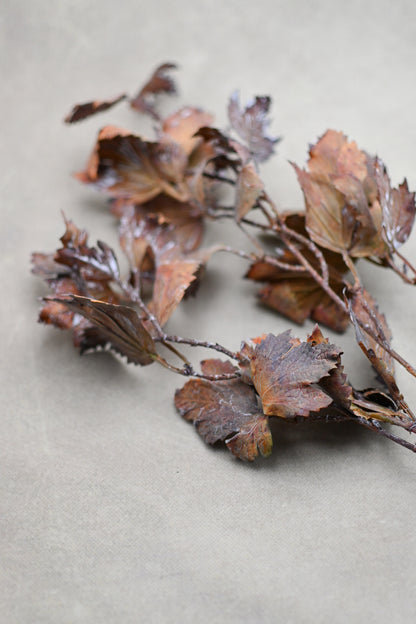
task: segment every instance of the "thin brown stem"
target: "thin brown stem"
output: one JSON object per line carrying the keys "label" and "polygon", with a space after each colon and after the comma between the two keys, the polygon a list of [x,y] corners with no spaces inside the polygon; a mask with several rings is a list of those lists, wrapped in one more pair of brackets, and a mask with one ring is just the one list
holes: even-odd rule
{"label": "thin brown stem", "polygon": [[214,350],[221,353],[234,360],[239,361],[239,355],[235,352],[231,351],[219,344],[206,341],[200,341],[196,339],[186,338],[181,337],[177,336],[173,336],[165,335],[164,341],[171,342],[179,344],[186,344],[193,347],[201,347]]}
{"label": "thin brown stem", "polygon": [[203,172],[203,177],[217,181],[229,184],[235,186],[236,182],[233,179],[222,176],[218,174],[212,174],[207,172]]}
{"label": "thin brown stem", "polygon": [[381,340],[379,336],[369,328],[366,324],[356,317],[356,321],[359,326],[378,344],[409,372],[412,376],[416,377],[416,369],[394,350],[390,346],[385,340]]}
{"label": "thin brown stem", "polygon": [[312,240],[293,230],[286,225],[282,219],[278,210],[273,201],[266,192],[264,193],[264,197],[275,216],[275,223],[274,227],[275,231],[279,231],[296,240],[307,247],[315,256],[319,263],[322,276],[322,280],[327,284],[329,279],[328,265],[322,253]]}
{"label": "thin brown stem", "polygon": [[342,256],[345,264],[348,268],[352,275],[354,279],[354,288],[362,288],[362,285],[360,277],[357,271],[354,263],[349,255],[346,251],[343,251]]}
{"label": "thin brown stem", "polygon": [[239,379],[241,375],[239,371],[237,371],[234,373],[226,373],[219,375],[207,375],[200,373],[196,373],[192,367],[186,365],[182,368],[179,368],[167,362],[161,355],[157,355],[152,358],[165,368],[180,375],[187,377],[193,377],[202,379],[208,381],[223,381],[235,379]]}
{"label": "thin brown stem", "polygon": [[[407,283],[412,285],[416,285],[416,276],[412,278],[408,278],[410,277],[403,271],[399,269],[390,256],[388,259],[388,264],[393,270],[395,272]],[[413,267],[412,268],[414,271]]]}
{"label": "thin brown stem", "polygon": [[416,453],[416,444],[413,444],[402,438],[388,431],[382,427],[377,421],[370,419],[366,419],[362,417],[357,417],[357,422],[362,425],[371,430],[382,435],[387,438],[404,447]]}
{"label": "thin brown stem", "polygon": [[244,234],[250,241],[254,247],[258,250],[261,256],[265,255],[264,254],[264,251],[261,245],[257,239],[249,232],[246,230],[241,222],[237,222],[238,226]]}
{"label": "thin brown stem", "polygon": [[263,261],[280,269],[293,272],[305,272],[305,268],[301,265],[291,264],[279,261],[276,257],[265,254],[257,255],[253,253],[251,254],[245,252],[228,246],[223,246],[217,251],[222,251],[233,254],[248,260],[252,262],[259,262]]}
{"label": "thin brown stem", "polygon": [[406,266],[412,271],[415,276],[416,274],[416,269],[405,256],[403,256],[396,248],[394,252],[397,256],[404,264]]}
{"label": "thin brown stem", "polygon": [[173,353],[187,365],[187,366],[191,366],[191,364],[187,358],[179,351],[172,345],[168,343],[163,340],[161,340],[165,347]]}

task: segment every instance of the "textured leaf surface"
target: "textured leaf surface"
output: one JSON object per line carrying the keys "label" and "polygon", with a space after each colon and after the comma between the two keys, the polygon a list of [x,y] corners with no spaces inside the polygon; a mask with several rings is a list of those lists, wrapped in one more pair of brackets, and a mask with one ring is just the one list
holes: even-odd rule
{"label": "textured leaf surface", "polygon": [[188,192],[184,184],[184,176],[187,163],[186,154],[178,144],[172,141],[148,142],[122,129],[112,126],[106,126],[99,134],[96,145],[85,170],[75,175],[81,181],[109,194],[113,197],[131,201],[139,204],[144,203],[163,192],[181,201],[186,201],[188,197]]}
{"label": "textured leaf surface", "polygon": [[244,108],[240,108],[239,97],[238,93],[234,93],[229,102],[228,111],[229,119],[232,127],[247,146],[254,159],[258,162],[264,162],[274,153],[274,146],[280,139],[276,137],[272,137],[268,135],[268,128],[270,122],[267,116],[270,108],[271,100],[268,96],[258,96],[252,101],[247,104]]}
{"label": "textured leaf surface", "polygon": [[147,365],[152,363],[156,354],[156,349],[152,338],[143,325],[136,311],[130,307],[105,303],[100,301],[74,295],[51,300],[65,306],[68,310],[81,315],[89,321],[99,332],[106,344],[107,343],[117,352],[126,357],[129,362],[142,365]]}
{"label": "textured leaf surface", "polygon": [[[253,264],[245,276],[253,280],[267,283],[265,287],[260,290],[258,295],[261,302],[297,323],[301,324],[308,318],[325,325],[338,332],[343,332],[349,326],[349,315],[342,310],[311,277],[306,271],[292,271],[288,268],[281,268],[263,260]],[[341,255],[328,250],[322,249],[322,253],[328,266],[329,280],[329,285],[338,296],[342,297],[344,286],[343,276],[348,270]],[[286,225],[299,234],[306,236],[305,221],[305,214],[289,213],[282,217]],[[289,265],[296,265],[299,261],[289,250],[278,247],[276,255],[277,259]],[[319,272],[320,267],[316,257],[305,245],[298,243],[297,247],[312,266]],[[280,244],[279,237],[275,241]]]}
{"label": "textured leaf surface", "polygon": [[[193,422],[198,432],[207,443],[212,444],[224,440],[232,453],[241,459],[251,461],[260,453],[265,456],[270,455],[272,448],[272,439],[267,417],[263,414],[259,408],[255,391],[252,387],[237,379],[233,380],[211,382],[197,379],[193,379],[187,382],[184,387],[176,392],[175,399],[175,404],[180,414],[187,420]],[[229,364],[216,360],[209,360],[202,363],[202,371],[206,374],[221,374],[231,372],[236,369]]]}
{"label": "textured leaf surface", "polygon": [[340,253],[346,251],[354,257],[364,257],[374,255],[383,255],[385,251],[385,244],[381,237],[381,210],[376,198],[376,186],[372,170],[372,159],[364,152],[359,150],[355,142],[349,142],[343,134],[329,129],[310,150],[310,158],[308,162],[308,172],[294,166],[305,197],[306,209],[306,227],[312,239],[321,246]]}
{"label": "textured leaf surface", "polygon": [[168,135],[170,139],[181,145],[184,150],[187,154],[191,153],[201,140],[194,136],[201,127],[209,127],[213,122],[213,116],[200,109],[191,107],[184,107],[179,110],[165,119],[162,126],[162,133]]}
{"label": "textured leaf surface", "polygon": [[251,372],[254,385],[261,399],[265,414],[288,418],[299,416],[308,416],[311,411],[318,411],[331,403],[332,399],[320,388],[316,384],[336,367],[340,354],[340,349],[330,344],[313,344],[302,342],[291,336],[289,330],[277,336],[270,334],[256,347],[251,362]]}

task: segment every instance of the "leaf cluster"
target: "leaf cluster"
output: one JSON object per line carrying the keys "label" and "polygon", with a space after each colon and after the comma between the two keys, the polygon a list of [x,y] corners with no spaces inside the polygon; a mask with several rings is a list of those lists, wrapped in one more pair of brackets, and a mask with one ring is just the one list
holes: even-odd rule
{"label": "leaf cluster", "polygon": [[[86,232],[67,219],[60,246],[54,253],[33,253],[33,272],[46,280],[52,294],[44,299],[38,320],[72,332],[74,344],[83,352],[108,347],[140,366],[157,363],[191,379],[175,394],[175,405],[181,415],[193,424],[206,443],[224,442],[232,453],[244,461],[271,454],[272,446],[269,418],[275,417],[294,422],[305,420],[352,420],[415,451],[416,446],[385,428],[386,423],[413,432],[416,426],[415,418],[396,384],[393,362],[397,361],[416,377],[416,371],[391,346],[391,333],[385,318],[360,278],[357,266],[362,259],[393,270],[408,284],[416,283],[416,271],[398,250],[411,233],[416,211],[415,194],[409,191],[406,180],[394,189],[382,160],[361,150],[342,133],[329,129],[310,149],[306,169],[293,165],[305,199],[305,209],[289,213],[278,209],[266,191],[258,166],[271,157],[280,139],[269,135],[271,98],[259,95],[242,107],[236,92],[228,104],[229,126],[226,130],[215,128],[212,114],[188,105],[164,117],[158,111],[159,96],[177,93],[171,73],[177,66],[167,62],[156,69],[134,98],[127,95],[76,105],[64,120],[70,125],[125,101],[140,114],[149,115],[155,122],[155,137],[149,139],[109,124],[101,130],[85,168],[75,175],[81,182],[109,196],[111,211],[119,221],[119,243],[128,263],[127,275],[121,275],[115,252],[102,240],[91,246]],[[381,386],[358,391],[348,381],[341,362],[341,350],[326,339],[317,325],[304,342],[287,332],[244,341],[235,353],[222,345],[169,335],[164,328],[182,299],[195,294],[211,256],[218,252],[235,254],[250,263],[245,277],[263,284],[258,296],[262,302],[300,325],[309,318],[339,333],[352,324],[359,345],[378,375]],[[251,254],[222,244],[201,248],[206,223],[229,218],[245,233],[253,246]],[[179,348],[181,344],[213,349],[229,359],[202,360],[199,373]],[[231,206],[223,203],[225,186],[233,191]],[[162,354],[167,349],[173,361]]]}

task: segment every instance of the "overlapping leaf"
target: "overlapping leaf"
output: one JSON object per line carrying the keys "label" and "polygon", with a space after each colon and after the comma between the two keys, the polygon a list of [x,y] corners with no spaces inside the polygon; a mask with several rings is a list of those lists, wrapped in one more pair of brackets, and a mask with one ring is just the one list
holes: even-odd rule
{"label": "overlapping leaf", "polygon": [[157,96],[164,94],[172,94],[176,93],[176,85],[169,72],[177,67],[175,63],[164,63],[158,67],[130,103],[133,108],[142,113],[148,114],[158,121],[160,118],[155,107]]}
{"label": "overlapping leaf", "polygon": [[[276,266],[264,260],[253,263],[246,275],[247,278],[268,284],[259,291],[260,301],[297,323],[301,324],[308,318],[325,325],[336,331],[343,332],[349,324],[349,317],[329,296],[316,281],[311,278],[307,271],[293,271]],[[344,286],[343,276],[348,270],[339,254],[326,250],[321,250],[328,265],[329,285],[338,296],[342,297]],[[304,214],[293,213],[282,216],[282,221],[295,232],[306,235]],[[289,250],[278,248],[276,256],[278,260],[292,266],[298,265],[298,260]],[[319,272],[320,268],[317,258],[305,245],[298,244],[298,248],[311,265]],[[280,239],[275,239],[278,244]]]}
{"label": "overlapping leaf", "polygon": [[126,357],[128,362],[144,366],[153,363],[156,356],[156,349],[153,339],[144,326],[137,313],[133,308],[122,305],[116,305],[76,295],[70,295],[51,300],[56,302],[65,307],[73,313],[82,315],[91,325],[94,331],[98,331],[101,346],[110,345],[113,350]]}
{"label": "overlapping leaf", "polygon": [[[64,295],[80,295],[89,297],[113,304],[118,304],[120,300],[119,293],[113,288],[119,278],[119,268],[114,253],[105,243],[99,242],[97,248],[88,246],[88,237],[86,231],[78,229],[73,222],[66,220],[66,229],[64,234],[61,238],[62,246],[55,254],[48,254],[36,253],[32,255],[33,272],[45,279],[57,299]],[[89,322],[53,298],[44,303],[39,315],[39,320],[43,323],[53,325],[60,328],[73,330],[73,343],[83,351],[103,345],[103,337],[95,331]]]}
{"label": "overlapping leaf", "polygon": [[251,373],[254,385],[261,399],[264,413],[270,416],[278,416],[284,418],[292,418],[296,416],[308,416],[310,412],[315,412],[330,405],[333,400],[317,384],[324,377],[328,375],[337,365],[341,352],[339,348],[330,344],[313,344],[302,342],[290,336],[290,330],[277,336],[270,334],[256,347],[251,362]]}
{"label": "overlapping leaf", "polygon": [[352,322],[354,326],[357,341],[362,350],[380,377],[384,382],[394,397],[398,398],[399,394],[394,375],[394,361],[392,357],[386,349],[390,349],[391,332],[384,315],[380,312],[375,301],[365,289],[348,291],[346,297]]}
{"label": "overlapping leaf", "polygon": [[273,154],[274,146],[280,139],[276,137],[272,137],[268,135],[268,127],[270,122],[267,116],[270,108],[271,101],[270,97],[262,96],[258,96],[252,101],[247,104],[244,108],[240,108],[239,97],[238,92],[234,93],[229,102],[228,111],[229,120],[233,129],[243,141],[254,159],[258,162],[264,162]]}
{"label": "overlapping leaf", "polygon": [[374,174],[378,191],[378,197],[382,213],[382,236],[392,253],[403,243],[406,241],[411,231],[414,221],[416,212],[415,193],[409,191],[406,179],[398,188],[392,188],[386,168],[380,159],[374,159]]}
{"label": "overlapping leaf", "polygon": [[189,252],[195,245],[189,237],[189,228],[186,222],[183,226],[168,224],[160,224],[156,221],[145,220],[136,212],[122,219],[120,227],[120,243],[129,260],[132,271],[140,283],[141,277],[145,271],[153,283],[152,297],[148,307],[155,315],[161,325],[165,324],[184,296],[194,293],[206,263],[218,247]]}
{"label": "overlapping leaf", "polygon": [[[210,381],[194,379],[187,382],[182,389],[178,390],[175,395],[175,405],[179,412],[187,420],[193,422],[198,432],[208,444],[214,444],[219,441],[224,441],[232,453],[241,459],[251,461],[260,453],[264,456],[268,456],[272,449],[272,438],[268,423],[268,419],[262,412],[258,404],[255,389],[238,379],[219,381]],[[236,371],[235,367],[226,362],[219,360],[209,360],[201,363],[202,373],[219,375]]]}
{"label": "overlapping leaf", "polygon": [[161,129],[162,135],[168,135],[170,139],[182,146],[186,154],[190,155],[200,142],[202,140],[194,135],[203,127],[209,127],[213,122],[213,116],[206,112],[200,109],[192,107],[183,107],[168,117],[164,120]]}
{"label": "overlapping leaf", "polygon": [[180,201],[187,201],[189,197],[189,192],[184,181],[187,159],[186,154],[180,146],[173,141],[150,142],[114,126],[106,126],[99,134],[96,145],[85,170],[75,175],[79,180],[109,194],[111,196],[139,204],[147,202],[162,192]]}
{"label": "overlapping leaf", "polygon": [[264,191],[264,185],[256,171],[253,163],[247,163],[242,166],[237,179],[236,190],[236,216],[237,222],[240,222],[257,203]]}

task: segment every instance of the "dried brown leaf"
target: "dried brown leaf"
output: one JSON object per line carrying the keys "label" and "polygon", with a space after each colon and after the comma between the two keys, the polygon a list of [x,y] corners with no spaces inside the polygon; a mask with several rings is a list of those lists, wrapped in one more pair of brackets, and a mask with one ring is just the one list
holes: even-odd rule
{"label": "dried brown leaf", "polygon": [[[347,409],[350,409],[353,398],[353,387],[347,382],[347,378],[344,372],[344,368],[341,364],[340,357],[336,367],[330,371],[329,376],[324,377],[319,381],[319,385],[333,400],[335,406]],[[312,334],[307,337],[307,342],[313,346],[321,344],[329,344],[329,339],[324,337],[318,325],[316,325],[313,330]]]}
{"label": "dried brown leaf", "polygon": [[247,163],[242,167],[237,179],[236,192],[236,216],[237,222],[240,222],[256,204],[264,191],[264,186],[254,167],[253,163]]}
{"label": "dried brown leaf", "polygon": [[[349,324],[349,318],[312,278],[300,278],[295,274],[293,278],[283,279],[269,284],[259,291],[258,296],[262,303],[277,311],[298,324],[302,324],[309,318],[326,326],[333,330],[341,333],[345,331]],[[333,288],[338,295],[342,295],[342,285]],[[249,272],[247,277],[252,277]]]}
{"label": "dried brown leaf", "polygon": [[200,109],[192,107],[184,107],[165,119],[162,126],[162,133],[169,136],[170,139],[181,145],[186,154],[190,154],[200,142],[200,138],[194,136],[200,128],[210,126],[213,122],[213,116]]}
{"label": "dried brown leaf", "polygon": [[380,207],[374,195],[375,184],[371,167],[371,158],[364,152],[359,150],[355,142],[349,142],[342,133],[329,129],[310,150],[310,158],[308,162],[309,173],[294,166],[305,197],[306,209],[306,227],[313,241],[323,247],[339,253],[347,252],[354,257],[382,256],[385,251],[385,245],[379,230],[381,214]]}
{"label": "dried brown leaf", "polygon": [[411,231],[414,221],[416,212],[415,193],[409,191],[406,179],[397,189],[391,187],[390,179],[384,165],[380,159],[375,159],[374,164],[374,173],[378,191],[378,196],[382,212],[382,234],[391,252],[394,252],[400,245],[406,241]]}
{"label": "dried brown leaf", "polygon": [[263,162],[269,158],[274,152],[274,145],[281,139],[268,136],[268,127],[270,123],[267,117],[271,102],[270,97],[262,96],[258,96],[252,101],[247,104],[244,108],[240,108],[239,97],[237,92],[232,95],[229,102],[228,111],[229,120],[233,129],[246,145],[254,159],[258,162]]}
{"label": "dried brown leaf", "polygon": [[109,344],[113,350],[126,357],[128,361],[143,366],[153,363],[157,355],[155,345],[151,336],[145,328],[136,311],[128,306],[105,303],[101,301],[75,295],[58,298],[51,298],[46,300],[61,304],[73,313],[81,315],[88,320],[97,331],[104,342]]}
{"label": "dried brown leaf", "polygon": [[[43,254],[37,253],[32,255],[33,273],[44,278],[55,296],[60,297],[64,295],[80,295],[102,300],[108,303],[116,304],[120,302],[118,294],[113,290],[113,286],[119,279],[119,270],[117,260],[112,249],[104,243],[99,242],[97,248],[88,246],[88,236],[85,230],[80,230],[71,220],[65,220],[66,227],[65,234],[61,237],[62,247],[57,250],[55,254]],[[92,336],[93,328],[87,321],[70,311],[63,305],[55,301],[50,300],[44,304],[39,315],[40,322],[53,325],[62,329],[73,329],[73,343],[83,351],[94,346],[102,345],[102,339],[95,332]]]}
{"label": "dried brown leaf", "polygon": [[122,94],[120,95],[108,100],[101,100],[91,101],[86,103],[75,105],[68,115],[66,116],[64,122],[70,124],[80,121],[97,113],[106,111],[127,98],[127,94]]}
{"label": "dried brown leaf", "polygon": [[[251,461],[260,453],[264,456],[270,455],[272,448],[272,437],[268,425],[268,418],[262,413],[258,405],[256,394],[252,387],[237,379],[213,382],[204,380],[194,379],[187,382],[182,389],[178,390],[175,395],[175,405],[181,415],[187,420],[193,422],[198,432],[207,443],[212,444],[224,440],[230,451],[241,459]],[[201,364],[204,374],[221,374],[230,372],[230,365],[219,360],[209,360]]]}
{"label": "dried brown leaf", "polygon": [[306,416],[330,405],[333,399],[316,384],[336,367],[341,353],[338,347],[330,344],[312,344],[300,341],[290,336],[290,329],[278,336],[270,334],[256,347],[251,362],[251,372],[254,385],[261,398],[264,414],[271,416],[278,416],[284,418],[292,418],[298,416]]}
{"label": "dried brown leaf", "polygon": [[140,138],[121,129],[111,126],[106,126],[99,134],[96,145],[85,170],[75,175],[79,180],[109,194],[110,196],[139,204],[147,202],[162,192],[180,201],[188,201],[189,193],[184,181],[187,159],[185,152],[178,144],[172,141],[151,142],[145,141]]}
{"label": "dried brown leaf", "polygon": [[158,121],[160,119],[155,107],[157,96],[161,94],[173,94],[177,91],[175,83],[171,76],[168,75],[170,71],[177,68],[177,65],[173,63],[164,63],[157,68],[149,79],[130,103],[133,108],[141,113],[148,114]]}
{"label": "dried brown leaf", "polygon": [[153,273],[153,294],[148,308],[155,314],[161,325],[165,324],[182,299],[186,296],[195,292],[205,265],[213,253],[220,248],[216,246],[198,251],[187,252],[195,245],[191,237],[196,232],[187,223],[182,226],[175,226],[171,224],[160,224],[156,221],[137,217],[137,212],[129,217],[123,217],[120,226],[120,244],[127,256],[133,272],[137,271],[139,275],[150,268]]}
{"label": "dried brown leaf", "polygon": [[346,293],[346,299],[349,309],[351,320],[354,326],[358,344],[380,377],[384,382],[395,400],[400,396],[394,376],[394,361],[392,356],[386,350],[386,346],[389,350],[392,334],[384,315],[380,312],[375,301],[365,289],[356,289]]}
{"label": "dried brown leaf", "polygon": [[[281,268],[267,261],[258,261],[251,265],[246,275],[247,278],[268,284],[259,291],[259,297],[262,303],[284,315],[300,325],[308,318],[325,325],[335,331],[344,332],[349,323],[349,317],[310,276],[307,271],[292,271],[288,268]],[[338,296],[342,297],[344,286],[343,276],[348,270],[341,255],[327,250],[321,250],[328,265],[329,285]],[[281,217],[285,224],[299,234],[306,235],[304,214],[289,213]],[[289,250],[277,247],[276,259],[289,265],[298,265],[298,260]],[[304,245],[298,243],[297,247],[305,258],[316,270],[320,271],[319,263],[315,255]],[[271,241],[280,244],[280,238]]]}

